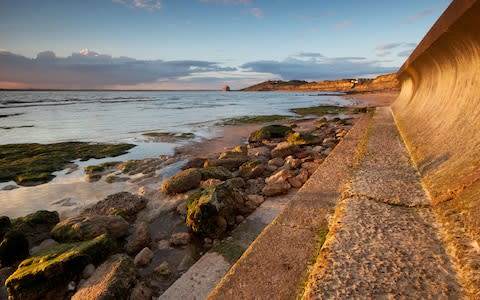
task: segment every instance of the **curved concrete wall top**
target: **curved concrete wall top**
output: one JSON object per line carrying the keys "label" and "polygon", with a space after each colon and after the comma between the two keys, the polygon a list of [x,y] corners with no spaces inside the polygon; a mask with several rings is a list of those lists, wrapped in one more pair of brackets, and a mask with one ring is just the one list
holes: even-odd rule
{"label": "curved concrete wall top", "polygon": [[444,224],[456,224],[462,227],[469,239],[478,245],[480,234],[480,1],[464,0],[453,2],[428,33],[397,74],[403,88],[397,100],[391,105],[399,128],[409,148],[432,199],[433,205],[444,219]]}

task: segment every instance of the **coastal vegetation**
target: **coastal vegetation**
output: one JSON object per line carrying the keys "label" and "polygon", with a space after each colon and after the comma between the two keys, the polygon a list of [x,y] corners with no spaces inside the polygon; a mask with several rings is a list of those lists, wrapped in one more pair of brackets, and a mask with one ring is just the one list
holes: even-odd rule
{"label": "coastal vegetation", "polygon": [[315,115],[313,116],[334,115],[342,113],[345,114],[349,114],[366,113],[374,108],[362,107],[348,107],[340,106],[326,105],[322,105],[318,106],[303,108],[297,108],[291,109],[291,111],[302,116]]}
{"label": "coastal vegetation", "polygon": [[77,159],[84,161],[93,158],[97,159],[122,155],[135,146],[131,144],[110,144],[77,142],[62,142],[64,143],[44,144],[31,143],[23,144],[14,144],[0,145],[0,182],[4,182],[12,180],[20,185],[27,186],[42,184],[51,181],[55,176],[51,173],[64,169],[66,165]]}
{"label": "coastal vegetation", "polygon": [[191,139],[195,137],[196,136],[192,133],[188,132],[181,133],[165,132],[146,132],[148,133],[143,133],[142,135],[147,137],[154,138],[169,140],[174,139],[184,140],[185,139]]}
{"label": "coastal vegetation", "polygon": [[247,116],[243,116],[234,118],[226,119],[221,122],[217,123],[217,125],[233,125],[254,124],[265,123],[283,120],[294,118],[293,116],[285,115],[279,115],[273,114],[275,115],[269,115]]}

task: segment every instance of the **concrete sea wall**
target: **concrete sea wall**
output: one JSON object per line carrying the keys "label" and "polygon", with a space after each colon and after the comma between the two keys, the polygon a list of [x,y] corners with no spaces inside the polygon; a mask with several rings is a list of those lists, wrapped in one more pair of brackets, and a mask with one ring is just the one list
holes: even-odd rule
{"label": "concrete sea wall", "polygon": [[422,177],[424,185],[430,194],[433,205],[441,222],[448,233],[451,250],[459,259],[459,264],[473,278],[480,268],[467,262],[469,256],[478,255],[480,238],[480,1],[464,0],[455,0],[434,25],[399,71],[398,76],[401,83],[401,92],[398,98],[391,106],[398,126]]}

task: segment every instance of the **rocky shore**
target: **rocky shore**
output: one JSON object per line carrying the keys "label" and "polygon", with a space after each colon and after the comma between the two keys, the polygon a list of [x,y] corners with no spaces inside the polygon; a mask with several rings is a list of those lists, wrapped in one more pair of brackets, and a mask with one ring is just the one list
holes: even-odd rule
{"label": "rocky shore", "polygon": [[[23,299],[149,299],[159,296],[179,277],[205,253],[216,246],[264,201],[300,189],[334,147],[346,134],[364,110],[341,111],[318,109],[304,113],[309,117],[293,120],[283,120],[268,124],[229,127],[234,132],[251,131],[243,140],[217,152],[212,147],[213,141],[205,142],[204,147],[194,144],[178,150],[176,155],[141,160],[112,163],[88,167],[86,172],[91,180],[104,180],[111,183],[125,181],[138,186],[137,193],[122,192],[111,195],[75,216],[60,220],[57,212],[41,211],[16,219],[0,217],[0,277],[1,283],[0,298]],[[236,140],[229,136],[226,143]]]}

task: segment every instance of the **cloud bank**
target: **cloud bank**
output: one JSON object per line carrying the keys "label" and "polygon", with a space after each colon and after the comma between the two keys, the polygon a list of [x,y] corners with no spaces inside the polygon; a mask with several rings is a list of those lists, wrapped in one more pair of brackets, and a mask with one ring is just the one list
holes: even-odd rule
{"label": "cloud bank", "polygon": [[317,52],[303,52],[290,56],[283,60],[261,60],[248,62],[236,67],[227,67],[218,62],[194,60],[176,60],[172,61],[154,60],[139,60],[127,57],[114,57],[84,49],[65,57],[57,57],[55,53],[51,51],[39,52],[35,58],[29,58],[6,51],[0,51],[0,88],[42,88],[65,89],[217,89],[224,84],[228,84],[234,88],[240,88],[266,80],[273,79],[302,79],[312,81],[318,80],[348,78],[394,72],[396,68],[381,66],[384,61],[376,60],[369,60],[363,57],[327,57]]}
{"label": "cloud bank", "polygon": [[128,7],[143,9],[151,11],[156,10],[160,10],[162,6],[162,1],[160,0],[130,0],[132,1],[126,0],[112,0],[112,2],[124,5]]}

